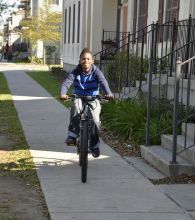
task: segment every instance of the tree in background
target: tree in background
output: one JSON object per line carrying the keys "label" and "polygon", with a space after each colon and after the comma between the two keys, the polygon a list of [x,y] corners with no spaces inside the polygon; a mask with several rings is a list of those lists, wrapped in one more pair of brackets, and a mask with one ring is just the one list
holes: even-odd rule
{"label": "tree in background", "polygon": [[12,12],[15,10],[18,2],[17,0],[1,0],[0,3],[0,25],[4,23],[4,21],[10,14]]}
{"label": "tree in background", "polygon": [[31,17],[31,19],[29,20],[22,20],[20,23],[21,29],[21,33],[23,37],[29,39],[31,43],[32,49],[35,50],[37,46],[38,41],[42,41],[43,43],[43,56],[44,62],[45,64],[46,57],[45,46],[50,42],[51,44],[57,42],[59,42],[61,37],[61,13],[55,12],[50,10],[49,4],[45,3],[43,8],[39,10],[36,17]]}

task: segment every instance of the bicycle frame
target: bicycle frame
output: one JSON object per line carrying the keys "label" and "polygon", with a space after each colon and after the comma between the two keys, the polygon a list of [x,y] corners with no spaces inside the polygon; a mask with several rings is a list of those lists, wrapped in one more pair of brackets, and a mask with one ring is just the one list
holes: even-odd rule
{"label": "bicycle frame", "polygon": [[83,105],[83,107],[80,114],[80,131],[79,138],[81,135],[82,130],[83,132],[83,127],[84,127],[86,122],[87,126],[88,130],[87,128],[88,133],[87,135],[88,137],[88,150],[90,150],[90,144],[89,146],[91,135],[90,137],[91,128],[91,124],[93,120],[92,114],[91,113],[90,108],[87,102],[82,103]]}
{"label": "bicycle frame", "polygon": [[[97,98],[100,102],[103,99],[108,100],[111,98],[107,97],[102,97],[98,95],[96,96],[85,96],[75,95],[71,95],[70,98],[64,100],[66,100],[71,99],[72,101],[76,99],[81,99],[82,103],[82,108],[79,114],[80,116],[80,122],[79,127],[80,125],[80,130],[79,135],[77,139],[77,152],[79,156],[79,164],[81,167],[81,179],[83,183],[85,183],[87,179],[87,175],[88,157],[88,151],[91,150],[90,144],[91,142],[90,137],[91,139],[91,127],[93,126],[92,121],[93,121],[93,117],[91,111],[93,108],[92,103],[91,105],[90,101],[95,101]],[[61,98],[62,100],[64,99],[62,98]]]}
{"label": "bicycle frame", "polygon": [[93,122],[93,117],[91,112],[92,106],[89,101],[93,101],[97,98],[96,97],[78,96],[76,96],[76,98],[80,98],[82,102],[82,108],[80,113],[80,134],[77,143],[77,151],[79,155],[79,163],[81,167],[81,179],[83,183],[85,183],[87,179],[87,175],[88,159],[88,153],[91,149],[90,143],[92,122]]}

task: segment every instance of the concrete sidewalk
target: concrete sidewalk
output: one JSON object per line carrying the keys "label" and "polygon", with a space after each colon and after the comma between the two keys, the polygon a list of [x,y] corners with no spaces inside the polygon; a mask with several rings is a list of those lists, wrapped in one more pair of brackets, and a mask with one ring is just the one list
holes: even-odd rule
{"label": "concrete sidewalk", "polygon": [[74,219],[83,220],[163,220],[188,220],[192,219],[184,210],[157,187],[152,184],[140,173],[132,166],[125,161],[107,145],[103,143],[101,145],[101,156],[97,159],[90,157],[88,172],[88,179],[86,184],[81,183],[80,176],[80,168],[78,164],[78,158],[75,148],[66,146],[64,142],[66,136],[69,119],[69,110],[54,99],[38,84],[27,75],[22,68],[6,65],[3,66],[0,64],[8,82],[13,98],[24,132],[28,144],[36,167],[41,186],[49,211],[52,220],[70,220]]}

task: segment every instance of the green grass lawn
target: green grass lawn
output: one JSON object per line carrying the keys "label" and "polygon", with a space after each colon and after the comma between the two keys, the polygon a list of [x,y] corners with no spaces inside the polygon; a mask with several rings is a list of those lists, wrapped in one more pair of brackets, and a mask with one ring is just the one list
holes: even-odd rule
{"label": "green grass lawn", "polygon": [[[64,102],[60,101],[60,96],[61,84],[64,79],[60,74],[58,75],[50,73],[52,72],[46,71],[31,71],[33,72],[28,72],[29,77],[30,76],[36,81],[44,88],[54,97],[59,101],[63,103],[65,107],[70,107],[71,102],[69,101]],[[69,92],[71,93],[72,89],[70,88]]]}
{"label": "green grass lawn", "polygon": [[0,175],[14,175],[19,176],[25,178],[29,182],[36,186],[36,185],[40,185],[36,173],[35,168],[28,146],[26,142],[20,122],[12,100],[12,96],[11,95],[8,87],[7,82],[3,74],[4,73],[0,73],[0,83],[1,81],[0,90],[0,134],[5,135],[11,139],[14,143],[12,148],[8,150],[1,148],[0,151]]}

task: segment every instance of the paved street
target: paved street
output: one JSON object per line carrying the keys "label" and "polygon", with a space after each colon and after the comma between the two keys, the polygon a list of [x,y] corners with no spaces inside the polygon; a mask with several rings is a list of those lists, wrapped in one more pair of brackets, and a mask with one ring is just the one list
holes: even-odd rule
{"label": "paved street", "polygon": [[[135,168],[124,160],[108,146],[104,143],[101,144],[101,155],[97,160],[90,156],[88,172],[88,179],[86,184],[81,183],[80,176],[80,168],[78,164],[78,158],[75,147],[67,147],[64,143],[66,136],[69,119],[69,110],[56,100],[44,89],[26,74],[24,70],[34,69],[34,67],[26,66],[21,66],[13,64],[1,63],[0,68],[5,74],[11,92],[13,96],[14,104],[18,113],[20,121],[36,167],[41,186],[49,211],[52,220],[70,220],[74,219],[83,220],[189,220],[195,218],[195,188],[193,184],[183,192],[183,188],[172,188],[168,186],[155,186]],[[190,193],[190,199],[185,200],[185,192]],[[182,191],[183,195],[177,193]]]}

